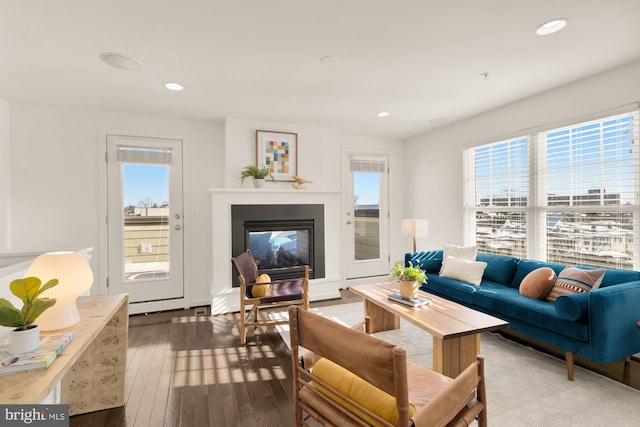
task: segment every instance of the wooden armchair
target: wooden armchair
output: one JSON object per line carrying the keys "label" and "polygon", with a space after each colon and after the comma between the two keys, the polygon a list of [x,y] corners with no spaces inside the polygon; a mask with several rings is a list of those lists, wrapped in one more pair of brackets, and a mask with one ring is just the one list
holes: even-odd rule
{"label": "wooden armchair", "polygon": [[[294,411],[297,426],[308,425],[306,421],[309,417],[324,425],[357,426],[415,426],[419,427],[454,426],[467,426],[477,419],[479,427],[487,426],[483,358],[479,358],[456,378],[452,379],[420,366],[406,361],[406,353],[404,349],[357,330],[349,328],[316,314],[290,306],[289,314],[294,382]],[[313,352],[316,357],[311,357],[306,353],[301,364],[300,351],[301,347]],[[314,361],[313,366],[309,366],[310,359]]]}
{"label": "wooden armchair", "polygon": [[[276,306],[302,304],[307,311],[309,307],[309,298],[308,294],[309,284],[309,266],[304,266],[303,276],[298,278],[256,283],[259,272],[253,256],[249,249],[238,256],[231,259],[232,265],[240,283],[240,337],[242,345],[246,343],[246,329],[252,327],[286,324],[289,320],[259,320],[259,308]],[[254,291],[254,286],[262,287],[260,293]],[[253,307],[247,314],[246,308],[249,304]],[[249,320],[253,315],[253,321]]]}

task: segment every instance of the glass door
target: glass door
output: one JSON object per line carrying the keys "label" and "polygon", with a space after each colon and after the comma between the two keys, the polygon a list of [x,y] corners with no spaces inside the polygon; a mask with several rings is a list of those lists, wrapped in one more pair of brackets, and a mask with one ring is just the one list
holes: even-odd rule
{"label": "glass door", "polygon": [[181,141],[107,135],[108,208],[108,285],[110,294],[128,293],[130,302],[144,302],[180,298],[184,296],[183,274],[182,191],[182,164]]}
{"label": "glass door", "polygon": [[375,276],[387,274],[389,267],[388,228],[388,161],[386,155],[370,155],[350,153],[347,160],[348,166],[346,188],[346,205],[349,206],[346,212],[347,248],[347,258],[346,269],[347,279]]}

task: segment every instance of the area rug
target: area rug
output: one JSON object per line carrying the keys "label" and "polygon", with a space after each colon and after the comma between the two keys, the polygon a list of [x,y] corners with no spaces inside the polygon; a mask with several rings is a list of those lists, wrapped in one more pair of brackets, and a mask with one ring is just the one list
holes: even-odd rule
{"label": "area rug", "polygon": [[[523,426],[603,426],[640,426],[640,392],[603,376],[576,366],[573,382],[566,380],[566,366],[564,361],[502,337],[498,334],[486,333],[481,335],[481,353],[485,358],[486,385],[488,401],[488,421],[490,426],[518,427]],[[408,322],[401,320],[400,330],[382,332],[374,334],[382,339],[404,347],[407,351],[408,360],[432,368],[432,336]],[[363,304],[359,302],[312,308],[312,311],[347,325],[352,325],[362,320]],[[284,340],[290,347],[288,324],[276,327]],[[268,315],[273,318],[287,318],[287,312],[279,312]]]}

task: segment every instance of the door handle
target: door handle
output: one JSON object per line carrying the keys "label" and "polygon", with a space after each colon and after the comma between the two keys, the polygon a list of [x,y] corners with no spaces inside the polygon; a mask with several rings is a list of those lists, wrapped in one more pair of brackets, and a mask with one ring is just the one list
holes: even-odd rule
{"label": "door handle", "polygon": [[347,224],[350,225],[352,224],[352,221],[348,220],[350,221],[347,221]]}
{"label": "door handle", "polygon": [[176,225],[174,226],[175,230],[181,230],[182,226],[181,228],[181,225]]}

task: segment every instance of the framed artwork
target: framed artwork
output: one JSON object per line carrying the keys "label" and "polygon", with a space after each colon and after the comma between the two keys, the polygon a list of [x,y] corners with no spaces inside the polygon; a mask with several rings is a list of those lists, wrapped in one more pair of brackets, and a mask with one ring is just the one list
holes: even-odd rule
{"label": "framed artwork", "polygon": [[297,166],[298,160],[297,155],[298,151],[297,146],[297,133],[256,130],[256,164],[258,167],[267,166],[276,181],[294,181],[293,177],[298,174]]}

